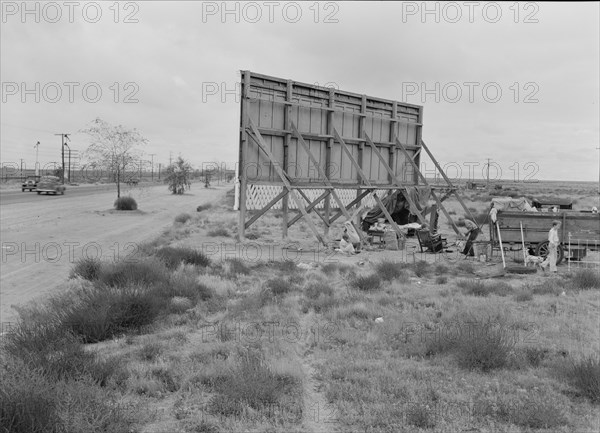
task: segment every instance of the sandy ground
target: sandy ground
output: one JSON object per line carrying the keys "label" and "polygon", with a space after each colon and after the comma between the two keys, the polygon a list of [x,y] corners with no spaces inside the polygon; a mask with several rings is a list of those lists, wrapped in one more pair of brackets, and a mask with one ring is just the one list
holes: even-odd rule
{"label": "sandy ground", "polygon": [[74,262],[83,257],[101,256],[107,258],[135,257],[137,244],[155,237],[172,224],[176,215],[183,212],[194,214],[198,205],[222,196],[230,186],[218,186],[208,189],[203,188],[201,184],[194,184],[189,192],[181,196],[172,196],[165,185],[146,187],[125,188],[125,195],[130,194],[137,200],[139,210],[131,212],[117,212],[111,209],[116,196],[116,191],[104,192],[93,191],[88,195],[70,196],[69,191],[63,196],[49,196],[27,193],[27,202],[2,204],[0,208],[2,254],[0,280],[0,321],[4,323],[14,321],[16,317],[16,311],[10,307],[54,292],[66,284],[69,272]]}

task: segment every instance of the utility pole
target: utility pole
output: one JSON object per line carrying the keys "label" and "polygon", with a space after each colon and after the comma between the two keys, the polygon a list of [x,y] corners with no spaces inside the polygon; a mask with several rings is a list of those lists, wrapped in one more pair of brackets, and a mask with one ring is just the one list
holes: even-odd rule
{"label": "utility pole", "polygon": [[21,181],[23,181],[23,160],[21,157],[20,162],[20,173]]}
{"label": "utility pole", "polygon": [[40,142],[38,140],[35,146],[34,146],[36,149],[36,155],[35,172],[35,176],[38,176],[39,174],[39,173],[38,154]]}
{"label": "utility pole", "polygon": [[158,174],[158,180],[160,180],[161,172],[161,163],[159,163]]}
{"label": "utility pole", "polygon": [[169,166],[173,165],[172,164],[172,151],[170,151],[169,160]]}
{"label": "utility pole", "polygon": [[157,154],[150,154],[152,160],[151,163],[151,177],[152,183],[154,179],[153,176],[153,156]]}
{"label": "utility pole", "polygon": [[57,136],[61,136],[61,145],[62,165],[62,182],[64,185],[65,181],[65,164],[64,151],[64,147],[66,144],[66,140],[70,141],[69,137],[70,133],[63,133],[59,134],[53,134]]}
{"label": "utility pole", "polygon": [[487,176],[486,185],[486,189],[489,188],[489,172],[490,162],[490,158],[487,158]]}

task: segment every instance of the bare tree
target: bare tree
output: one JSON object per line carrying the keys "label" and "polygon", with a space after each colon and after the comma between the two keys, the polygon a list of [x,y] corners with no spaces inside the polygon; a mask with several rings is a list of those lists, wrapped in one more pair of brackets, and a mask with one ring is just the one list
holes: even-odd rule
{"label": "bare tree", "polygon": [[111,178],[117,184],[117,198],[120,198],[120,184],[124,179],[125,171],[128,165],[132,165],[135,161],[139,161],[141,154],[139,147],[147,143],[147,140],[135,129],[129,129],[121,125],[113,126],[100,118],[96,118],[87,129],[80,131],[87,134],[91,137],[92,142],[85,152],[87,158],[103,169],[107,170]]}

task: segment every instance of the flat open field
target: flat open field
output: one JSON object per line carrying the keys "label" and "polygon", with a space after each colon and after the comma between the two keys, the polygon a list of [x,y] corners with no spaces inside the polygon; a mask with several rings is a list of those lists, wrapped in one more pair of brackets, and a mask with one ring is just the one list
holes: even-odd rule
{"label": "flat open field", "polygon": [[[141,210],[129,213],[110,211],[114,192],[100,192],[87,196],[32,197],[26,202],[2,206],[2,319],[17,317],[10,305],[36,300],[21,311],[21,323],[4,335],[0,360],[3,376],[2,405],[27,420],[40,431],[133,432],[495,432],[590,432],[599,430],[600,376],[600,276],[597,270],[560,265],[558,275],[504,273],[497,252],[488,264],[460,255],[454,247],[444,254],[421,254],[416,239],[410,239],[405,251],[387,251],[374,247],[348,257],[319,246],[304,222],[294,225],[287,240],[280,240],[281,214],[270,212],[247,232],[249,241],[237,243],[237,214],[232,208],[231,184],[205,189],[195,185],[189,195],[171,196],[163,186],[131,190]],[[570,194],[582,210],[596,204],[598,197],[593,183],[573,187],[539,186],[522,194]],[[464,196],[473,213],[487,210],[490,191],[466,191]],[[63,258],[51,263],[50,242],[62,244]],[[90,259],[94,246],[102,249],[102,259],[80,262],[87,247]],[[442,215],[439,226],[450,242],[456,238]],[[463,216],[458,204],[449,200],[449,212],[456,217]],[[516,265],[523,253],[507,252],[508,264]],[[340,227],[331,229],[332,240],[340,236]],[[72,257],[64,257],[71,245]]]}

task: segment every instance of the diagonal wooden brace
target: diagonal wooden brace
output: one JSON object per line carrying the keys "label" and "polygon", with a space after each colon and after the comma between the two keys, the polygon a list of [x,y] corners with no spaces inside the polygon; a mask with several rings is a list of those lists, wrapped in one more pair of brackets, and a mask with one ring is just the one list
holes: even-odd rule
{"label": "diagonal wooden brace", "polygon": [[[413,168],[425,185],[429,186],[426,179],[419,169],[419,168],[416,164],[400,141],[396,137],[396,143],[403,153],[408,161],[410,162]],[[453,229],[457,235],[464,236],[460,231],[447,211],[438,197],[436,193],[432,189],[431,193],[435,200],[438,206],[443,212],[446,217],[451,224]]]}
{"label": "diagonal wooden brace", "polygon": [[440,173],[449,186],[453,189],[452,191],[456,197],[463,208],[465,212],[469,217],[477,226],[481,231],[481,228],[472,214],[461,198],[456,189],[450,180],[446,175],[437,161],[426,145],[422,140],[421,145],[428,155],[436,167],[440,172]]}
{"label": "diagonal wooden brace", "polygon": [[[306,152],[312,164],[314,165],[323,181],[330,189],[333,198],[348,221],[350,221],[363,243],[365,239],[362,231],[357,228],[346,208],[336,192],[326,174],[310,150],[304,139],[292,121],[291,123],[291,128],[298,141]],[[329,221],[330,224],[333,221]]]}
{"label": "diagonal wooden brace", "polygon": [[[252,138],[266,155],[273,165],[276,172],[282,181],[286,189],[291,193],[292,188],[286,174],[275,159],[269,150],[267,145],[257,128],[252,119],[248,119],[249,127],[252,133],[247,135]],[[303,202],[300,200],[293,194],[289,194],[295,202],[297,207],[305,218],[311,229],[319,241],[325,246],[328,246],[318,231],[314,223],[309,216],[305,209]]]}
{"label": "diagonal wooden brace", "polygon": [[[375,153],[386,170],[395,182],[399,188],[406,189],[402,182],[394,172],[370,138],[365,132],[365,137],[373,152]],[[409,203],[411,212],[418,217],[421,224],[425,224],[426,220],[425,219],[408,193],[404,196]]]}
{"label": "diagonal wooden brace", "polygon": [[375,200],[390,223],[396,232],[401,238],[405,237],[401,230],[392,218],[387,209],[381,200],[377,195],[374,188],[367,177],[362,170],[360,166],[348,148],[345,142],[338,132],[336,128],[334,128],[333,131],[337,141],[340,143],[342,148],[352,163],[368,189],[370,189]]}

